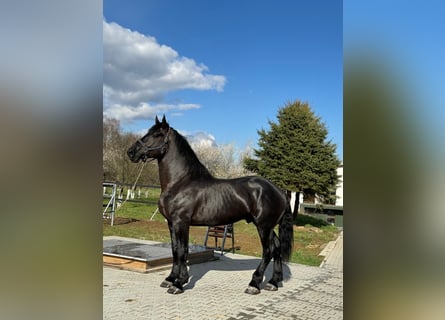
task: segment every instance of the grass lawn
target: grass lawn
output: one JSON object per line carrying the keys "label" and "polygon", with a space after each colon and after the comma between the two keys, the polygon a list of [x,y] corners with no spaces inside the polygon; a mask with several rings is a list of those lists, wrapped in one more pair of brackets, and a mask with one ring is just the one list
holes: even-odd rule
{"label": "grass lawn", "polygon": [[[110,235],[165,242],[170,242],[170,236],[167,224],[160,213],[156,213],[152,221],[149,220],[157,208],[156,204],[150,205],[130,202],[126,202],[123,206],[116,211],[114,226],[110,226],[110,220],[104,219],[103,226],[103,236],[110,236]],[[323,259],[319,254],[329,241],[335,240],[339,233],[339,229],[331,225],[327,225],[324,221],[303,215],[298,215],[294,228],[294,243],[291,261],[307,265],[318,266]],[[253,256],[260,257],[262,253],[262,249],[256,227],[252,224],[248,224],[243,220],[234,224],[234,232],[236,253]],[[195,244],[203,245],[207,227],[191,227],[190,232],[189,242]],[[226,241],[225,249],[231,250],[231,238]],[[209,239],[209,245],[214,245],[214,239]],[[221,238],[217,244],[221,245]]]}

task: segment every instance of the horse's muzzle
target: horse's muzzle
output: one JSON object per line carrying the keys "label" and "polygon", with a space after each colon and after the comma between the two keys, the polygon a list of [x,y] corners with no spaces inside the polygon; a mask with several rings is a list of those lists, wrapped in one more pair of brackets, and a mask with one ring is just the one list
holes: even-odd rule
{"label": "horse's muzzle", "polygon": [[141,158],[142,157],[137,157],[134,148],[130,148],[127,150],[127,154],[129,158],[133,163],[138,163]]}

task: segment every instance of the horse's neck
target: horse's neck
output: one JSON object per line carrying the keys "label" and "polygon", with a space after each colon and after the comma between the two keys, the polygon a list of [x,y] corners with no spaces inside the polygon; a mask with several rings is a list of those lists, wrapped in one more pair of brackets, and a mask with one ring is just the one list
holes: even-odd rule
{"label": "horse's neck", "polygon": [[174,185],[185,178],[187,172],[184,167],[178,159],[172,161],[166,157],[171,156],[167,154],[158,162],[159,170],[159,175],[162,192],[163,191]]}
{"label": "horse's neck", "polygon": [[[163,191],[173,186],[177,183],[183,181],[196,179],[197,175],[196,172],[192,172],[192,169],[185,156],[179,153],[175,141],[171,141],[169,145],[169,149],[162,159],[158,160],[159,170],[159,175],[161,186],[161,188]],[[203,170],[207,171],[206,169]]]}

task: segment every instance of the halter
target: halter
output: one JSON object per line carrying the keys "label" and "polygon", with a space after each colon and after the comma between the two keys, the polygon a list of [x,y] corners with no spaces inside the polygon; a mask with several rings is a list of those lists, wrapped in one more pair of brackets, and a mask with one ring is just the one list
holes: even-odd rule
{"label": "halter", "polygon": [[[168,135],[169,137],[170,128],[170,126],[164,138],[162,145],[155,147],[153,147],[147,148],[142,140],[142,138],[137,140],[136,143],[141,145],[142,148],[144,148],[144,152],[143,153],[144,157],[146,157],[147,152],[161,149],[166,148],[169,142]],[[148,157],[143,159],[144,163]],[[167,150],[166,150],[162,153],[165,154]]]}

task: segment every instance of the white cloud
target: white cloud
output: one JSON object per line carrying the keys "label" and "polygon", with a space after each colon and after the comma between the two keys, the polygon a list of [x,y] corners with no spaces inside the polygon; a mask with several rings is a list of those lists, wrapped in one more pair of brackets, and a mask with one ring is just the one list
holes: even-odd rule
{"label": "white cloud", "polygon": [[169,110],[175,111],[201,107],[196,104],[166,104],[163,100],[168,92],[185,89],[222,91],[226,80],[224,76],[208,74],[208,68],[203,64],[198,64],[192,59],[180,56],[175,50],[170,47],[159,44],[155,38],[125,28],[115,23],[109,23],[103,20],[103,34],[104,68],[103,79],[104,115],[121,120],[128,120],[152,118],[156,114]]}
{"label": "white cloud", "polygon": [[208,133],[200,131],[201,132],[196,132],[191,134],[189,133],[182,133],[186,138],[192,147],[215,147],[217,146],[215,137],[212,135]]}
{"label": "white cloud", "polygon": [[104,109],[104,116],[110,118],[114,118],[118,119],[122,121],[130,121],[135,119],[142,120],[148,120],[153,119],[156,115],[165,113],[171,110],[185,110],[196,109],[200,107],[199,105],[195,104],[162,104],[162,103],[153,105],[146,103],[141,103],[137,106],[126,105],[118,104],[113,104]]}

